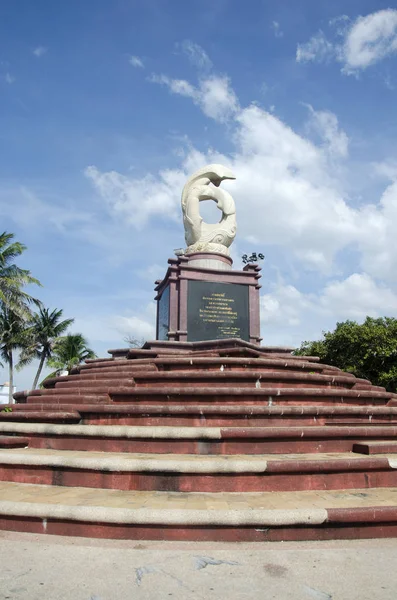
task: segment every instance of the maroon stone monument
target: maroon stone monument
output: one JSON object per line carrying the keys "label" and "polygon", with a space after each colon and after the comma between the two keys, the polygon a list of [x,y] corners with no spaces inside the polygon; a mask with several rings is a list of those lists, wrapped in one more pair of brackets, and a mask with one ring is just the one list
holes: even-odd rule
{"label": "maroon stone monument", "polygon": [[254,344],[260,344],[259,289],[260,269],[259,265],[246,265],[243,270],[232,270],[232,258],[219,254],[193,253],[168,260],[169,267],[163,280],[156,282],[157,318],[156,338],[160,340],[179,341],[200,341],[233,338],[239,338]]}
{"label": "maroon stone monument", "polygon": [[[248,265],[241,270],[232,270],[232,260],[229,255],[229,247],[233,241],[237,230],[234,200],[228,192],[219,188],[221,182],[227,179],[235,179],[234,175],[228,168],[215,164],[198,170],[188,180],[182,192],[182,209],[187,247],[176,259],[170,259],[168,269],[163,280],[156,281],[157,318],[156,339],[164,341],[194,342],[232,338],[239,339],[255,344],[260,344],[259,291],[260,268],[256,265]],[[199,209],[200,202],[213,199],[223,214],[218,224],[206,224],[201,217]]]}

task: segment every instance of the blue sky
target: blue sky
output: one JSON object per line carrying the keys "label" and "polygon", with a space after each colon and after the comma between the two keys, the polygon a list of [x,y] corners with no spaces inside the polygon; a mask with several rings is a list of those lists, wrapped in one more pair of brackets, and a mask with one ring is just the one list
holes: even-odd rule
{"label": "blue sky", "polygon": [[[39,295],[49,308],[63,308],[65,316],[76,320],[72,330],[83,332],[99,355],[105,356],[107,348],[123,346],[126,334],[145,339],[154,337],[153,281],[163,276],[174,249],[184,246],[179,194],[188,175],[209,162],[220,162],[234,169],[237,179],[224,185],[236,198],[238,233],[231,252],[239,269],[242,253],[264,252],[261,306],[263,343],[297,345],[304,339],[315,339],[340,320],[397,314],[397,247],[394,234],[397,226],[397,10],[379,1],[319,2],[312,0],[274,2],[213,0],[77,1],[62,2],[2,0],[0,14],[0,229],[12,232],[29,247],[20,262],[44,283]],[[18,389],[31,387],[34,365],[16,375]]]}

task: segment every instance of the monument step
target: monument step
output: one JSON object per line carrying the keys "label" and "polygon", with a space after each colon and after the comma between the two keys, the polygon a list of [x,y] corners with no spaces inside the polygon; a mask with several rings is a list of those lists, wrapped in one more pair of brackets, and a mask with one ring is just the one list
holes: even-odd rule
{"label": "monument step", "polygon": [[77,404],[89,404],[94,406],[98,404],[108,404],[110,399],[109,394],[96,393],[91,390],[89,394],[83,393],[73,393],[67,392],[58,394],[54,389],[53,394],[47,396],[45,395],[28,395],[24,401],[32,405],[38,404],[42,405],[43,401],[48,402],[48,405],[43,405],[48,407],[58,405],[69,405],[70,408],[78,410],[76,407]]}
{"label": "monument step", "polygon": [[293,385],[296,381],[302,385],[322,386],[337,385],[350,387],[360,384],[371,385],[364,380],[353,379],[342,375],[324,375],[317,373],[307,373],[269,369],[266,371],[249,370],[231,371],[220,370],[216,371],[188,371],[184,370],[178,371],[136,372],[133,377],[137,385],[152,385],[158,382],[160,383],[165,382],[169,385],[186,385],[191,382],[195,384],[203,384],[207,381],[207,385],[213,382],[217,383],[221,386],[226,383],[234,385],[243,385],[246,380],[257,386],[266,386],[275,381],[279,385],[286,384]]}
{"label": "monument step", "polygon": [[127,403],[81,404],[47,403],[9,405],[10,413],[0,413],[6,421],[25,420],[18,417],[19,413],[26,414],[37,413],[37,421],[40,422],[40,415],[53,414],[72,413],[85,424],[197,426],[257,426],[261,427],[280,426],[338,424],[361,425],[378,423],[391,424],[397,417],[397,407],[364,405],[341,404],[288,406],[284,405],[269,405],[191,404],[135,404]]}
{"label": "monument step", "polygon": [[98,364],[84,364],[79,366],[80,373],[95,372],[101,373],[104,369],[110,372],[115,369],[136,370],[161,370],[165,371],[170,370],[218,370],[223,366],[224,370],[239,370],[253,368],[257,370],[277,369],[316,372],[322,372],[325,370],[333,374],[340,374],[354,379],[354,375],[344,372],[339,368],[305,360],[297,360],[297,357],[279,358],[270,357],[264,358],[232,357],[206,356],[198,357],[195,355],[172,355],[174,354],[148,360],[111,360]]}
{"label": "monument step", "polygon": [[78,423],[81,419],[80,413],[76,411],[53,411],[43,410],[39,411],[29,410],[17,410],[17,406],[11,405],[11,412],[4,412],[0,411],[0,421],[13,421],[11,422],[19,421],[23,422],[27,421],[31,422],[68,423]]}
{"label": "monument step", "polygon": [[255,493],[203,493],[141,492],[106,490],[94,490],[83,487],[65,488],[54,486],[1,482],[0,487],[0,527],[5,530],[47,534],[140,540],[249,541],[285,541],[331,539],[349,539],[396,536],[397,528],[397,488],[357,489],[350,490]]}
{"label": "monument step", "polygon": [[3,435],[0,435],[0,449],[17,448],[23,448],[28,446],[28,439],[20,436],[15,436],[11,435],[7,436]]}
{"label": "monument step", "polygon": [[81,372],[95,372],[95,371],[99,372],[103,369],[123,368],[132,369],[136,368],[136,365],[139,364],[142,369],[154,370],[158,367],[155,366],[155,359],[135,361],[128,359],[116,359],[109,358],[100,360],[96,359],[92,361],[87,360],[86,363],[80,365],[76,367],[76,371]]}
{"label": "monument step", "polygon": [[107,425],[83,425],[0,422],[0,432],[4,434],[18,434],[29,438],[29,447],[88,451],[166,453],[173,452],[205,455],[244,454],[254,455],[266,453],[283,454],[287,446],[290,452],[302,453],[335,452],[350,451],[353,443],[364,438],[393,441],[397,433],[397,426],[389,425],[364,426],[360,425],[346,427],[340,426],[250,427],[190,427]]}
{"label": "monument step", "polygon": [[202,402],[209,402],[213,404],[224,403],[254,404],[266,402],[270,405],[277,404],[300,404],[309,402],[313,404],[339,403],[344,404],[385,404],[397,396],[391,392],[347,389],[326,387],[322,388],[298,387],[262,386],[258,388],[248,390],[241,387],[209,387],[185,386],[181,388],[163,385],[144,388],[136,388],[132,391],[127,389],[124,391],[120,388],[108,391],[112,400],[118,402],[139,401],[144,398],[146,403],[157,403],[165,401],[169,404],[188,402],[197,402],[198,395]]}
{"label": "monument step", "polygon": [[353,446],[353,452],[369,455],[370,454],[388,454],[397,453],[397,441],[372,441],[370,442],[364,441],[360,442],[356,442]]}
{"label": "monument step", "polygon": [[241,455],[203,456],[171,454],[144,454],[67,451],[29,448],[0,450],[0,481],[9,481],[49,485],[60,485],[70,487],[81,486],[106,489],[193,492],[240,492],[320,490],[387,487],[397,487],[397,455],[366,457],[352,453],[325,453],[314,456],[310,454],[288,454],[275,456],[270,454],[253,456]]}
{"label": "monument step", "polygon": [[136,385],[134,379],[124,379],[120,381],[116,380],[89,381],[79,380],[81,381],[60,382],[57,383],[54,388],[43,390],[44,394],[36,394],[39,395],[46,395],[70,393],[81,393],[88,394],[92,393],[107,394],[112,391],[119,389],[123,390],[128,389],[135,389]]}
{"label": "monument step", "polygon": [[[158,426],[195,427],[205,426],[212,427],[285,427],[331,425],[346,425],[350,426],[363,425],[397,425],[397,416],[386,415],[375,419],[370,415],[335,415],[328,413],[323,415],[295,413],[281,415],[260,413],[256,414],[252,412],[246,414],[241,410],[237,413],[212,413],[204,411],[193,410],[177,413],[169,412],[169,408],[179,405],[171,405],[167,407],[159,407],[154,404],[145,406],[133,406],[142,409],[137,413],[118,413],[114,412],[100,413],[88,412],[82,420],[83,424],[104,425],[125,425]],[[234,406],[224,405],[219,408],[241,408]],[[150,412],[150,408],[163,409],[157,412]]]}

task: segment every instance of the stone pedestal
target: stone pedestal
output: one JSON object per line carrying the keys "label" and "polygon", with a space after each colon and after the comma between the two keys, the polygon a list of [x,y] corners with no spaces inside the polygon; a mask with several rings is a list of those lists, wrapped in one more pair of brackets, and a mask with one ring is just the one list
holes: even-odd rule
{"label": "stone pedestal", "polygon": [[254,344],[260,344],[259,289],[260,267],[256,265],[248,265],[242,270],[232,270],[232,258],[220,254],[195,253],[168,260],[169,266],[164,279],[156,282],[157,318],[157,326],[156,339],[161,340],[188,342],[233,338],[239,338]]}

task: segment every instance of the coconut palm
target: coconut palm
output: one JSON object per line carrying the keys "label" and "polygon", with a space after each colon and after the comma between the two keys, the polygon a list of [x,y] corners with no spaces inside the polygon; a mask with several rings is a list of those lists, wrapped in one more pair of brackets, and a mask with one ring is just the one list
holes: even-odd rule
{"label": "coconut palm", "polygon": [[20,288],[28,284],[34,284],[41,285],[39,281],[31,275],[30,271],[23,269],[14,264],[14,260],[22,254],[27,247],[19,242],[13,242],[14,234],[3,232],[0,236],[0,304],[12,311],[17,315],[26,319],[30,317],[29,305],[32,303],[41,304]]}
{"label": "coconut palm", "polygon": [[4,363],[8,364],[9,372],[9,403],[12,404],[14,365],[14,351],[24,349],[30,340],[29,331],[24,320],[21,316],[2,305],[0,309],[0,355]]}
{"label": "coconut palm", "polygon": [[39,365],[32,385],[32,389],[36,388],[40,376],[43,368],[47,360],[51,357],[53,348],[57,339],[61,337],[67,329],[75,320],[71,319],[60,320],[64,311],[55,309],[51,312],[48,308],[39,307],[39,311],[33,315],[30,326],[29,334],[31,339],[29,346],[21,353],[20,363],[22,367],[31,362],[33,358],[39,358]]}
{"label": "coconut palm", "polygon": [[65,371],[69,372],[76,366],[80,364],[89,358],[96,358],[96,354],[92,349],[88,347],[88,342],[81,333],[69,334],[59,338],[54,342],[52,355],[48,360],[49,365],[56,369],[56,371],[47,377],[53,377],[59,375],[60,372]]}

